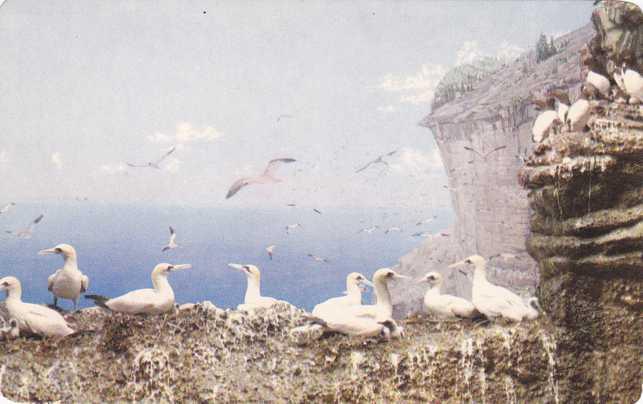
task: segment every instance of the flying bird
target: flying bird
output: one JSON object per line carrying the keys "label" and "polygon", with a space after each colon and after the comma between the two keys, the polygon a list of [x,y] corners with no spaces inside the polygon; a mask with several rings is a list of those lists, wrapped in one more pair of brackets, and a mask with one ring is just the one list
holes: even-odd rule
{"label": "flying bird", "polygon": [[290,224],[285,227],[286,232],[287,232],[289,235],[292,230],[303,227],[301,224],[297,223],[293,224]]}
{"label": "flying bird", "polygon": [[7,230],[6,233],[11,234],[15,234],[17,238],[26,239],[30,239],[33,235],[33,231],[35,230],[36,224],[37,226],[44,217],[44,214],[41,214],[29,224],[27,228],[22,229],[15,231]]}
{"label": "flying bird", "polygon": [[319,214],[320,215],[323,213],[319,210],[315,208],[313,208],[313,211]]}
{"label": "flying bird", "polygon": [[172,226],[169,226],[170,236],[170,238],[168,244],[162,248],[162,252],[165,252],[169,250],[174,249],[178,247],[178,245],[175,240],[176,240],[176,233]]}
{"label": "flying bird", "polygon": [[411,237],[423,237],[421,238],[427,237],[431,235],[431,233],[427,232],[418,232],[413,234],[412,233]]}
{"label": "flying bird", "polygon": [[289,114],[282,114],[277,117],[277,121],[278,123],[281,119],[288,118],[293,118],[293,116]]}
{"label": "flying bird", "polygon": [[495,152],[506,148],[508,146],[504,145],[495,148],[492,150],[484,154],[479,152],[475,149],[464,145],[464,149],[471,151],[483,158],[483,160],[486,160],[489,155]]}
{"label": "flying bird", "polygon": [[376,225],[366,228],[364,228],[358,231],[358,233],[366,233],[370,234],[372,233],[380,227]]}
{"label": "flying bird", "polygon": [[329,260],[325,258],[320,257],[309,253],[309,254],[306,255],[314,260],[314,261],[322,263],[329,263]]}
{"label": "flying bird", "polygon": [[239,190],[248,185],[255,184],[262,184],[277,183],[282,181],[274,176],[275,172],[282,164],[295,162],[296,160],[292,158],[278,158],[270,161],[262,174],[254,177],[246,177],[239,179],[232,184],[225,198],[228,199],[236,194]]}
{"label": "flying bird", "polygon": [[391,227],[387,229],[386,229],[384,233],[387,234],[388,234],[392,232],[400,232],[403,230],[399,227]]}
{"label": "flying bird", "polygon": [[1,208],[0,209],[0,214],[4,214],[6,213],[16,205],[16,203],[14,202],[10,202],[10,203]]}
{"label": "flying bird", "polygon": [[148,162],[144,164],[136,164],[128,162],[127,163],[128,166],[136,168],[150,168],[161,169],[160,164],[169,156],[176,150],[176,146],[173,146],[158,159],[155,161]]}
{"label": "flying bird", "polygon": [[275,245],[271,245],[267,247],[265,249],[268,254],[270,260],[274,259],[273,258],[274,250],[276,246]]}
{"label": "flying bird", "polygon": [[387,168],[390,164],[383,159],[387,157],[394,155],[397,151],[398,150],[394,150],[390,152],[379,156],[373,160],[372,160],[366,164],[362,167],[356,170],[356,173],[363,171],[372,165],[377,164],[384,164]]}
{"label": "flying bird", "polygon": [[437,215],[434,215],[430,218],[428,218],[420,221],[416,223],[416,226],[421,226],[419,225],[427,224],[433,222],[436,218],[437,220]]}

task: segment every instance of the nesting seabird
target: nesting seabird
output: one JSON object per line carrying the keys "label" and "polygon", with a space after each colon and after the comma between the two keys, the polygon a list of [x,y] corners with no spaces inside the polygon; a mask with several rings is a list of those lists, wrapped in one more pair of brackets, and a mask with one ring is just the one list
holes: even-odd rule
{"label": "nesting seabird", "polygon": [[376,303],[373,305],[362,305],[354,306],[349,309],[351,314],[361,316],[371,317],[379,321],[391,320],[393,309],[390,293],[388,287],[388,282],[397,279],[408,279],[409,277],[397,273],[390,268],[381,268],[374,273],[372,282],[376,297]]}
{"label": "nesting seabird", "polygon": [[332,315],[346,307],[360,305],[362,298],[362,285],[373,286],[373,284],[363,275],[354,271],[348,275],[346,279],[346,295],[344,296],[331,298],[315,306],[312,312],[313,315],[323,319],[328,315]]}
{"label": "nesting seabird", "polygon": [[546,103],[546,108],[536,119],[532,128],[532,140],[537,143],[542,142],[550,133],[556,124],[561,122],[559,121],[558,114],[554,109],[555,105],[555,101],[553,97],[548,97]]}
{"label": "nesting seabird", "polygon": [[621,75],[625,91],[630,97],[629,104],[640,104],[643,100],[643,77],[636,71],[624,65],[621,70]]}
{"label": "nesting seabird", "polygon": [[11,208],[13,208],[16,204],[15,202],[11,202],[1,208],[0,209],[0,214],[4,214],[8,212]]}
{"label": "nesting seabird", "polygon": [[526,305],[520,297],[508,289],[495,285],[489,282],[486,277],[486,261],[482,256],[474,255],[449,266],[451,268],[465,267],[466,268],[474,267],[474,273],[472,291],[472,301],[476,309],[490,319],[494,319],[500,317],[506,318],[518,322],[530,317],[532,310],[530,306]]}
{"label": "nesting seabird", "polygon": [[169,250],[174,249],[178,247],[178,245],[176,242],[176,233],[173,227],[169,226],[170,237],[169,240],[168,244],[162,248],[162,252],[165,252]]}
{"label": "nesting seabird", "polygon": [[62,256],[64,260],[64,266],[48,277],[48,290],[52,292],[53,296],[53,306],[57,308],[57,302],[58,298],[72,300],[74,304],[74,309],[76,309],[80,295],[88,290],[89,282],[89,278],[78,269],[76,249],[72,246],[67,244],[60,244],[52,248],[39,251],[39,255],[57,254]]}
{"label": "nesting seabird", "polygon": [[261,276],[259,268],[255,265],[230,263],[228,266],[244,273],[247,279],[247,286],[243,304],[238,305],[236,309],[247,311],[259,308],[267,308],[283,301],[270,297],[261,296],[260,288]]}
{"label": "nesting seabird", "polygon": [[428,283],[430,286],[424,297],[424,304],[427,311],[441,318],[472,318],[479,314],[472,303],[463,298],[441,293],[441,288],[443,281],[442,275],[436,272],[430,272],[418,281]]}
{"label": "nesting seabird", "polygon": [[567,117],[567,113],[569,109],[570,103],[569,95],[568,91],[561,89],[555,89],[550,92],[550,94],[555,100],[558,104],[556,110],[558,117],[561,123],[565,122]]}
{"label": "nesting seabird", "polygon": [[228,199],[236,194],[241,189],[246,186],[254,184],[268,184],[281,182],[282,180],[275,177],[276,170],[283,164],[296,162],[296,160],[292,158],[278,158],[270,161],[262,174],[254,177],[246,177],[239,179],[232,184],[225,198]]}
{"label": "nesting seabird", "polygon": [[602,75],[590,70],[587,75],[586,79],[586,83],[597,89],[601,96],[605,98],[609,96],[611,84],[608,78]]}
{"label": "nesting seabird", "polygon": [[176,146],[173,146],[167,151],[158,159],[154,161],[149,162],[142,164],[138,164],[127,162],[127,165],[134,168],[150,168],[161,169],[160,164],[169,156],[176,151]]}
{"label": "nesting seabird", "polygon": [[22,289],[20,281],[16,278],[11,276],[0,279],[0,291],[6,291],[7,295],[5,303],[9,316],[17,321],[19,329],[26,332],[43,336],[63,337],[73,333],[74,331],[68,324],[61,314],[56,311],[41,305],[26,303],[21,300]]}
{"label": "nesting seabird", "polygon": [[16,232],[10,230],[6,231],[6,233],[11,234],[15,234],[17,238],[26,239],[30,239],[33,235],[35,228],[40,222],[44,217],[44,214],[41,214],[29,224],[27,228],[22,229],[15,231]]}
{"label": "nesting seabird", "polygon": [[267,247],[265,249],[268,254],[270,260],[274,259],[273,258],[274,252],[274,248],[275,250],[276,245],[271,245]]}
{"label": "nesting seabird", "polygon": [[177,264],[161,263],[156,265],[151,274],[153,289],[140,289],[132,291],[115,298],[110,298],[98,295],[85,295],[85,298],[94,300],[96,304],[100,306],[116,312],[121,312],[131,314],[160,314],[174,309],[175,299],[173,290],[168,281],[167,276],[172,271],[192,268],[190,264]]}
{"label": "nesting seabird", "polygon": [[591,115],[592,108],[588,98],[589,87],[583,86],[579,97],[570,107],[567,113],[567,117],[566,124],[569,131],[581,131],[586,127]]}
{"label": "nesting seabird", "polygon": [[368,168],[372,165],[377,164],[381,164],[387,167],[390,166],[388,162],[384,160],[385,157],[389,157],[397,153],[397,149],[390,152],[382,155],[381,155],[374,159],[370,161],[366,164],[354,172],[358,173],[367,169]]}

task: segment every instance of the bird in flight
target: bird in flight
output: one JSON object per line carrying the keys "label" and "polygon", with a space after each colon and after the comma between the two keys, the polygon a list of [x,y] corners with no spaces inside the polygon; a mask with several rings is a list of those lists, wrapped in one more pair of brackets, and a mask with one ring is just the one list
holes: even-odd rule
{"label": "bird in flight", "polygon": [[292,158],[277,158],[277,159],[270,160],[262,174],[254,177],[246,177],[239,179],[232,184],[225,198],[228,199],[235,195],[239,190],[248,185],[255,184],[262,184],[277,183],[282,181],[274,176],[277,169],[285,163],[294,163],[296,160]]}
{"label": "bird in flight", "polygon": [[290,224],[285,227],[285,229],[288,234],[290,234],[291,231],[297,228],[299,228],[303,227],[301,224],[297,223],[293,224]]}
{"label": "bird in flight", "polygon": [[483,158],[483,160],[486,160],[489,155],[495,152],[506,148],[508,146],[504,145],[495,148],[492,150],[484,154],[479,152],[473,148],[464,145],[464,149],[473,152]]}
{"label": "bird in flight", "polygon": [[319,214],[320,215],[323,213],[319,210],[315,208],[313,208],[313,211]]}
{"label": "bird in flight", "polygon": [[165,252],[169,250],[174,249],[178,247],[178,245],[175,240],[176,240],[176,233],[172,226],[169,226],[170,236],[170,238],[168,244],[162,248],[162,252]]}
{"label": "bird in flight", "polygon": [[309,254],[306,255],[311,258],[317,262],[324,263],[329,263],[329,260],[325,258],[320,257],[309,253]]}
{"label": "bird in flight", "polygon": [[427,232],[418,232],[413,234],[412,233],[411,237],[423,237],[421,238],[427,237],[431,235],[431,233]]}
{"label": "bird in flight", "polygon": [[394,150],[390,152],[379,156],[373,160],[372,160],[354,172],[358,173],[362,171],[363,171],[372,165],[377,164],[382,164],[386,166],[386,167],[390,166],[388,162],[384,160],[385,157],[389,157],[397,153],[397,150]]}
{"label": "bird in flight", "polygon": [[358,233],[366,233],[370,234],[377,230],[379,226],[375,225],[367,228],[364,228],[358,231]]}
{"label": "bird in flight", "polygon": [[17,231],[7,230],[6,233],[11,234],[15,234],[17,238],[25,239],[29,239],[33,236],[33,232],[35,228],[44,217],[44,214],[41,214],[29,224],[27,228],[21,229]]}
{"label": "bird in flight", "polygon": [[15,202],[11,202],[4,206],[5,207],[0,208],[0,214],[4,214],[8,212],[11,208],[13,208],[16,204]]}
{"label": "bird in flight", "polygon": [[420,221],[416,223],[416,226],[421,226],[419,225],[427,224],[433,221],[437,218],[437,215],[434,215],[430,218],[428,218]]}
{"label": "bird in flight", "polygon": [[277,117],[277,122],[281,121],[282,119],[289,118],[293,118],[293,116],[289,114],[282,114]]}
{"label": "bird in flight", "polygon": [[275,245],[271,245],[267,247],[265,249],[268,254],[270,260],[274,259],[273,258],[274,250],[276,246]]}
{"label": "bird in flight", "polygon": [[399,227],[391,227],[387,229],[386,229],[384,233],[387,234],[388,234],[392,232],[400,232],[403,230]]}
{"label": "bird in flight", "polygon": [[176,150],[176,146],[174,146],[171,148],[163,154],[160,158],[155,161],[148,162],[144,164],[136,164],[128,162],[127,163],[128,166],[136,168],[150,168],[161,169],[160,164],[169,156]]}

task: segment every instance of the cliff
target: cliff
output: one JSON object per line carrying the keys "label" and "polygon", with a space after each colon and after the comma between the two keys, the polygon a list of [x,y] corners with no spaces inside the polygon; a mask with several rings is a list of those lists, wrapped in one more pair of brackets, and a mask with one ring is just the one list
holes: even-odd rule
{"label": "cliff", "polygon": [[[594,30],[589,25],[556,39],[555,43],[558,53],[537,64],[535,51],[528,52],[513,62],[500,67],[495,73],[481,76],[480,80],[468,85],[470,90],[461,94],[455,99],[437,106],[420,124],[430,129],[437,143],[446,172],[456,221],[449,237],[433,237],[400,260],[400,272],[417,276],[433,270],[445,275],[446,292],[470,298],[471,282],[458,272],[447,269],[447,264],[476,253],[487,257],[502,253],[506,255],[490,262],[491,278],[497,283],[532,295],[538,282],[538,269],[535,261],[526,253],[525,242],[529,233],[529,210],[527,193],[516,180],[516,174],[532,150],[531,128],[537,113],[529,101],[532,95],[541,93],[552,86],[566,86],[576,90],[581,84],[580,50],[592,37]],[[400,316],[419,310],[424,289],[418,287],[396,295],[405,297],[396,300],[396,311]]]}

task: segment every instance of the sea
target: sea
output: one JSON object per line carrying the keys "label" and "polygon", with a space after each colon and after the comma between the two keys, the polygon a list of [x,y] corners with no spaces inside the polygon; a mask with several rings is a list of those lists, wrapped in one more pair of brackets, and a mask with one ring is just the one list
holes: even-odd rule
{"label": "sea", "polygon": [[[375,270],[396,264],[399,258],[420,245],[425,238],[412,235],[420,232],[433,233],[447,228],[454,221],[450,209],[395,208],[387,207],[361,208],[318,208],[320,214],[310,207],[290,206],[269,209],[200,207],[102,203],[89,201],[75,201],[62,203],[19,203],[10,211],[0,216],[0,276],[16,275],[22,282],[24,302],[51,303],[53,298],[47,288],[47,277],[62,266],[62,257],[53,255],[39,256],[38,251],[64,242],[73,245],[77,250],[79,267],[90,279],[89,293],[114,297],[135,289],[151,287],[150,273],[156,264],[161,262],[193,264],[191,269],[169,273],[169,279],[178,303],[209,301],[222,308],[233,308],[243,302],[246,285],[245,275],[226,266],[231,262],[256,265],[261,269],[261,295],[282,299],[307,310],[323,300],[344,293],[346,274],[356,271],[370,277]],[[4,231],[22,228],[41,213],[45,215],[29,239],[19,239]],[[168,242],[170,224],[176,231],[179,248],[161,253],[161,248]],[[264,248],[272,244],[276,245],[272,261]],[[81,297],[79,307],[89,307],[94,303]],[[58,304],[65,309],[73,308],[72,302],[62,300]],[[302,226],[287,233],[286,225],[298,223]],[[327,259],[327,263],[314,261],[308,253]],[[370,235],[360,229],[378,226]],[[417,223],[436,216],[432,221],[418,225]],[[399,227],[401,231],[394,230],[384,233],[390,227]],[[368,291],[365,301],[373,300]]]}

